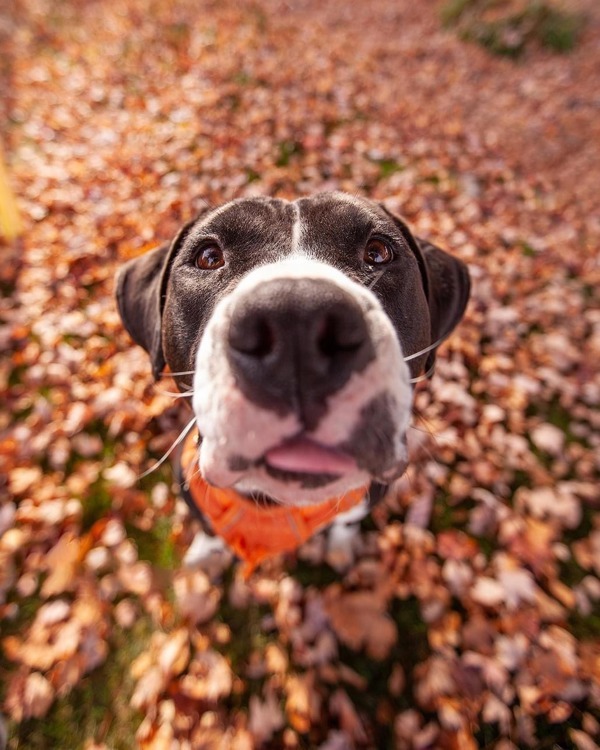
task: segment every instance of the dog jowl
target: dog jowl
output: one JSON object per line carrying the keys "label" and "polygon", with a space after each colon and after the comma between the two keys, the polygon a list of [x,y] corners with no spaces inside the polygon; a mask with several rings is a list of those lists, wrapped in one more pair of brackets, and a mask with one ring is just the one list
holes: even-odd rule
{"label": "dog jowl", "polygon": [[413,381],[432,368],[436,347],[461,320],[471,287],[465,265],[438,248],[413,236],[402,220],[374,202],[339,193],[325,193],[291,202],[265,198],[241,199],[204,212],[182,228],[172,242],[131,261],[118,274],[117,297],[121,317],[132,338],[149,353],[156,378],[169,366],[181,391],[193,391],[191,402],[200,436],[198,467],[208,485],[232,489],[249,498],[259,496],[287,506],[312,506],[374,482],[385,486],[403,473],[407,465],[406,434],[411,414]]}

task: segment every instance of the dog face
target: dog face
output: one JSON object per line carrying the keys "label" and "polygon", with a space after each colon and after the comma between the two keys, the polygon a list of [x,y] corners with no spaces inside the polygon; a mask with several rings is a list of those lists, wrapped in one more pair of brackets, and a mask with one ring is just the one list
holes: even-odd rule
{"label": "dog face", "polygon": [[465,265],[430,244],[414,238],[404,223],[378,204],[340,193],[328,193],[292,201],[258,198],[237,200],[206,212],[184,227],[171,244],[129,262],[118,276],[117,295],[121,316],[133,339],[149,352],[156,378],[167,363],[173,373],[194,373],[175,376],[180,390],[193,390],[192,405],[202,439],[199,454],[200,469],[208,483],[266,495],[280,503],[300,505],[320,502],[375,480],[385,485],[403,473],[407,465],[406,432],[411,415],[412,379],[433,365],[436,344],[446,337],[461,318],[469,296],[469,278]]}

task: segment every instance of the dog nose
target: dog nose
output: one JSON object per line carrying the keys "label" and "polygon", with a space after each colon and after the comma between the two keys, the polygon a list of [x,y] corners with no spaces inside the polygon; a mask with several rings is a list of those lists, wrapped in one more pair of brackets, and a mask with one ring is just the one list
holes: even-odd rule
{"label": "dog nose", "polygon": [[374,350],[362,309],[350,293],[330,281],[313,279],[275,279],[261,284],[236,302],[232,312],[228,337],[228,357],[238,386],[245,396],[260,406],[283,413],[293,410],[300,415],[307,429],[314,429],[326,409],[326,398],[339,390],[355,372],[361,372],[374,357]]}

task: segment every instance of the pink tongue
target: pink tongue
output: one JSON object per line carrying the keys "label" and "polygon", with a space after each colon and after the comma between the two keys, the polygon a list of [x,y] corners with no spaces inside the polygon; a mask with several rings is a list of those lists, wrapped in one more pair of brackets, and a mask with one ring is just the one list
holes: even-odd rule
{"label": "pink tongue", "polygon": [[305,438],[297,438],[289,441],[267,452],[265,457],[268,464],[274,468],[295,472],[308,473],[343,474],[357,470],[356,462],[349,455],[335,449],[324,446]]}

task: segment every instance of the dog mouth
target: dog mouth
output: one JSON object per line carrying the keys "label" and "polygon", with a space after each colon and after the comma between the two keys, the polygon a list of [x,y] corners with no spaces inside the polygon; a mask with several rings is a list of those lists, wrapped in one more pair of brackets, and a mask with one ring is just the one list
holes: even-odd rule
{"label": "dog mouth", "polygon": [[348,453],[337,448],[325,445],[306,437],[294,437],[283,442],[267,451],[264,456],[264,463],[267,470],[275,474],[302,475],[333,478],[353,473],[359,470],[356,460]]}

